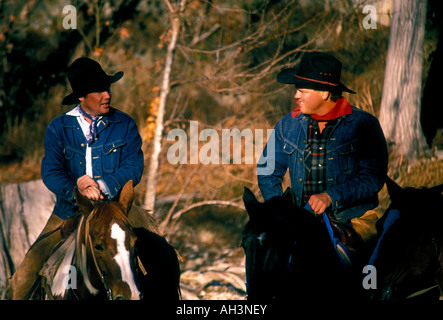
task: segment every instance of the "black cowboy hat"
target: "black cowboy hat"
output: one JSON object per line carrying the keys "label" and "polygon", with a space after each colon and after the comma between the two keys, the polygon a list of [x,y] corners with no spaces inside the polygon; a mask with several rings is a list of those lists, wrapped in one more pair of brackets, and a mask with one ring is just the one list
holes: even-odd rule
{"label": "black cowboy hat", "polygon": [[75,60],[68,69],[68,78],[72,88],[73,92],[63,99],[62,104],[69,105],[77,103],[79,97],[83,97],[87,94],[93,92],[102,92],[108,90],[111,84],[121,79],[124,74],[122,71],[118,72],[112,76],[105,73],[99,63],[89,58],[83,57]]}
{"label": "black cowboy hat", "polygon": [[284,84],[293,84],[298,88],[304,88],[323,91],[337,92],[340,93],[344,91],[355,94],[356,93],[348,88],[340,82],[342,63],[336,58],[329,54],[321,52],[313,52],[304,54],[298,67],[285,69],[279,72],[277,76],[277,81]]}

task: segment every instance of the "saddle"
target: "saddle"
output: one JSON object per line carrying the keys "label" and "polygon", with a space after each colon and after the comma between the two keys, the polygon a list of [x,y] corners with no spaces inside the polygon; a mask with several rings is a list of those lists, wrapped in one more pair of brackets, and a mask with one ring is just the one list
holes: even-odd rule
{"label": "saddle", "polygon": [[62,239],[66,239],[77,227],[80,220],[81,214],[78,214],[74,216],[67,219],[63,221],[63,223],[60,228],[60,232],[62,237]]}
{"label": "saddle", "polygon": [[348,248],[350,252],[354,255],[361,253],[364,248],[364,243],[361,236],[355,231],[352,227],[337,221],[328,214],[333,231],[334,235],[342,244]]}

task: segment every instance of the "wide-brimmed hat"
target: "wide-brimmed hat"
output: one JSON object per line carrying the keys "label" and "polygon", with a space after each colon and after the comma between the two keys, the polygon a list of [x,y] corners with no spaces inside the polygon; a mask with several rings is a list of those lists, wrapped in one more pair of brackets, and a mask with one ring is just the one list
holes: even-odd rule
{"label": "wide-brimmed hat", "polygon": [[321,91],[340,92],[344,91],[355,94],[355,93],[340,82],[342,63],[336,58],[329,54],[321,52],[313,52],[304,54],[298,67],[285,69],[279,72],[277,76],[277,81],[284,84],[293,84],[298,88],[303,88],[317,90]]}
{"label": "wide-brimmed hat", "polygon": [[121,70],[112,76],[105,73],[99,63],[89,58],[83,57],[75,60],[68,69],[68,78],[72,88],[73,92],[68,95],[63,99],[62,104],[69,105],[77,103],[79,97],[83,97],[87,94],[93,92],[102,92],[108,90],[111,84],[119,80],[123,77],[124,73]]}

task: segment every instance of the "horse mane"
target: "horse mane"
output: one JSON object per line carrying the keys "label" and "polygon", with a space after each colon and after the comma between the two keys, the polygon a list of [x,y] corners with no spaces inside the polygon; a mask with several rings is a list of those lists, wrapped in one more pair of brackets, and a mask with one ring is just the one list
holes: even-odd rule
{"label": "horse mane", "polygon": [[[112,221],[116,221],[120,225],[128,229],[132,230],[131,224],[124,210],[116,201],[100,201],[95,204],[93,209],[89,216],[93,217],[90,219],[91,227],[100,228],[99,233],[103,232],[105,228],[106,228],[110,225]],[[113,209],[118,207],[118,210]]]}

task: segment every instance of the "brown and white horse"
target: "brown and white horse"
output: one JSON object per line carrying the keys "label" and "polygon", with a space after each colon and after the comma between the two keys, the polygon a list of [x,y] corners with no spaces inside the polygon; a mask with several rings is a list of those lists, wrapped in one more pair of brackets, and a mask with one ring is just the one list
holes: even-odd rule
{"label": "brown and white horse", "polygon": [[[174,292],[169,297],[178,298],[179,274],[178,262],[173,248],[158,234],[142,228],[132,228],[128,216],[134,197],[132,181],[129,181],[122,189],[118,202],[112,201],[101,201],[94,204],[76,190],[76,201],[81,213],[76,229],[59,248],[55,250],[41,273],[45,281],[45,288],[46,298],[53,299],[88,299],[135,300],[142,299],[145,291],[152,291],[152,296],[164,289],[151,280],[150,277],[170,279],[168,289]],[[162,264],[164,273],[160,275],[157,270],[156,264]],[[148,256],[152,252],[156,253],[155,257]],[[142,238],[144,243],[140,244]]]}

